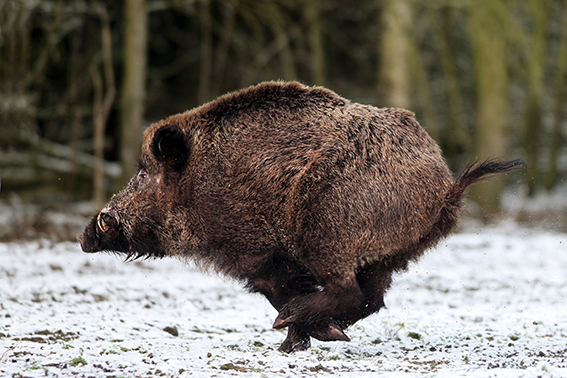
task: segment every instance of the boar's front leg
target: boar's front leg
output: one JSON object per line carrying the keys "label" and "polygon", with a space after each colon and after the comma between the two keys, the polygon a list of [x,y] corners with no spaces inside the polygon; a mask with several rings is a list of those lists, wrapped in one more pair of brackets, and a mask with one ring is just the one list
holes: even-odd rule
{"label": "boar's front leg", "polygon": [[[248,288],[253,291],[263,294],[269,301],[275,309],[279,311],[288,303],[307,294],[317,291],[319,287],[318,283],[312,275],[303,267],[296,262],[288,259],[284,254],[276,253],[269,256],[261,268],[253,276],[248,278]],[[286,339],[279,348],[280,352],[289,353],[306,350],[310,347],[311,343],[309,334],[304,330],[292,324],[288,328],[288,333]]]}
{"label": "boar's front leg", "polygon": [[288,333],[286,338],[278,349],[281,352],[286,353],[290,353],[307,350],[311,345],[310,337],[308,333],[302,330],[293,324],[288,327]]}
{"label": "boar's front leg", "polygon": [[[269,301],[276,310],[280,311],[287,302],[303,294],[301,291],[293,290],[293,286],[282,284],[281,276],[271,276],[271,279],[257,278],[247,286],[253,291],[262,293]],[[289,353],[306,350],[311,346],[310,337],[306,332],[291,324],[288,328],[288,333],[286,338],[282,344],[278,349],[280,352]]]}

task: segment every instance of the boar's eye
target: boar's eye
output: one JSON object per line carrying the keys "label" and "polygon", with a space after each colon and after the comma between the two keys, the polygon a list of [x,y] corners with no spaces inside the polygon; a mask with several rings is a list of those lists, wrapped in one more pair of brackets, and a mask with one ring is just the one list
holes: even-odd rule
{"label": "boar's eye", "polygon": [[140,168],[140,169],[135,177],[134,183],[133,184],[135,189],[140,189],[144,187],[150,180],[149,175],[145,169],[144,168]]}
{"label": "boar's eye", "polygon": [[137,176],[138,181],[145,181],[148,177],[148,176],[147,172],[143,169],[141,169],[138,173],[138,178]]}

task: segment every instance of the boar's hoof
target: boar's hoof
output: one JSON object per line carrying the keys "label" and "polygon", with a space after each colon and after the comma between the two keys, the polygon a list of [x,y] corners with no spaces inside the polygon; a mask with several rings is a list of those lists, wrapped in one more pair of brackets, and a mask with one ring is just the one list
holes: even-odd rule
{"label": "boar's hoof", "polygon": [[312,329],[308,330],[308,334],[313,337],[321,341],[350,341],[350,339],[343,331],[339,326],[333,323],[325,325]]}
{"label": "boar's hoof", "polygon": [[350,341],[350,339],[343,331],[340,327],[331,320],[311,322],[300,321],[298,316],[292,315],[282,318],[282,312],[280,312],[273,325],[273,329],[282,329],[286,327],[291,327],[295,324],[299,325],[302,329],[305,329],[310,336],[322,341]]}
{"label": "boar's hoof", "polygon": [[[298,323],[301,328],[305,330],[304,333],[321,341],[350,341],[350,339],[343,331],[340,326],[331,321],[326,322],[322,322],[315,324],[308,324]],[[278,317],[274,323],[273,328],[277,329],[281,329],[288,326],[290,331],[297,329],[296,325],[291,321],[291,317],[284,320]],[[290,333],[288,333],[288,338],[290,337]]]}
{"label": "boar's hoof", "polygon": [[286,319],[282,319],[278,316],[273,324],[272,328],[277,329],[281,329],[286,327],[291,323]]}
{"label": "boar's hoof", "polygon": [[307,333],[299,329],[292,324],[288,329],[288,335],[284,341],[278,349],[281,353],[290,353],[302,351],[309,349],[311,345],[310,338]]}

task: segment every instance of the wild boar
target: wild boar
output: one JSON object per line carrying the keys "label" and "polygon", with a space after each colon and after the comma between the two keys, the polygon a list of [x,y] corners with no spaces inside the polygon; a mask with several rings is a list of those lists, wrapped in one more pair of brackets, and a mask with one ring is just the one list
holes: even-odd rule
{"label": "wild boar", "polygon": [[273,325],[274,329],[288,327],[288,335],[279,349],[284,352],[304,350],[310,346],[310,337],[325,341],[350,339],[343,333],[347,327],[384,307],[383,296],[392,283],[392,273],[402,270],[455,228],[467,187],[489,174],[514,170],[524,165],[520,160],[500,162],[494,160],[468,165],[454,179],[438,146],[407,110],[367,106],[352,102],[327,89],[307,86],[294,82],[266,82],[219,98],[209,103],[155,123],[145,131],[138,171],[124,190],[115,196],[92,220],[78,239],[84,252],[110,251],[123,252],[129,259],[170,256],[194,259],[201,264],[240,281],[251,291],[263,294],[279,313]]}

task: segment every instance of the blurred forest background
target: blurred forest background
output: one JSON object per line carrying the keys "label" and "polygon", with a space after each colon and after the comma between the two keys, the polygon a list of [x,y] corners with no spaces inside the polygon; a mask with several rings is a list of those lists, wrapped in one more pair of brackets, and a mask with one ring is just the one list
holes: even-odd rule
{"label": "blurred forest background", "polygon": [[[112,0],[0,0],[0,201],[66,204],[92,200],[91,211],[101,206],[111,194],[121,189],[135,170],[143,129],[160,118],[192,108],[221,94],[267,80],[297,80],[310,85],[323,85],[354,101],[379,106],[396,106],[413,110],[424,127],[439,142],[454,172],[466,162],[491,157],[524,158],[528,166],[525,174],[512,174],[508,179],[521,180],[529,195],[553,189],[567,178],[567,0]],[[475,186],[473,197],[482,198],[482,207],[490,212],[498,210],[504,178]]]}

